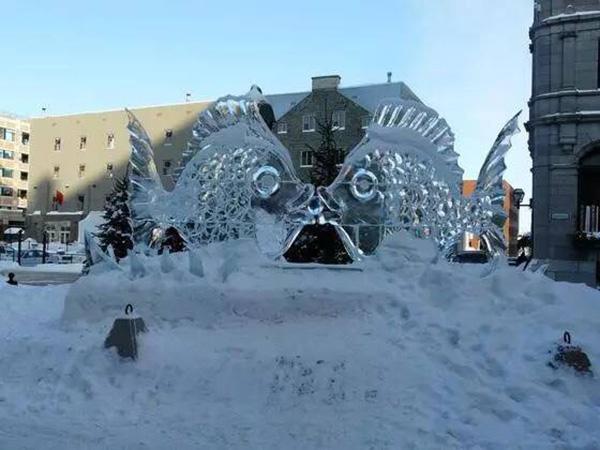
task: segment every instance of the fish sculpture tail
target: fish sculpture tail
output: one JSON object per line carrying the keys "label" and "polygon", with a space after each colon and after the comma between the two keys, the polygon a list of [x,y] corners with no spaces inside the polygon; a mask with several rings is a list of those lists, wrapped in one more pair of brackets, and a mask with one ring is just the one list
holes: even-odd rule
{"label": "fish sculpture tail", "polygon": [[505,195],[503,176],[506,169],[505,157],[512,145],[511,138],[520,131],[518,123],[521,111],[514,116],[509,120],[499,133],[486,158],[480,170],[475,190],[471,198],[470,207],[476,204],[485,205],[488,211],[490,225],[480,230],[474,230],[484,242],[489,252],[494,255],[504,252],[507,248],[503,232],[503,227],[507,217],[504,207]]}
{"label": "fish sculpture tail", "polygon": [[149,244],[147,237],[152,235],[153,230],[166,228],[166,224],[161,223],[160,219],[161,215],[156,210],[162,203],[156,200],[165,194],[165,190],[160,179],[154,160],[154,153],[150,138],[137,118],[130,110],[126,109],[128,120],[127,128],[130,136],[131,153],[127,170],[129,179],[129,206],[131,214],[134,242],[138,247]]}

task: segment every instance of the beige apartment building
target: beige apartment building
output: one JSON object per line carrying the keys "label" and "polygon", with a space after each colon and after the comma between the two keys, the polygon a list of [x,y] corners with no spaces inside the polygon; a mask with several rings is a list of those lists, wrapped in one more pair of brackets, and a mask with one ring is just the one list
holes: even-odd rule
{"label": "beige apartment building", "polygon": [[[126,110],[118,110],[59,116],[38,117],[31,119],[31,146],[34,150],[31,157],[30,189],[31,193],[27,217],[28,235],[41,240],[43,229],[47,230],[51,241],[69,242],[77,239],[77,224],[91,211],[101,211],[113,188],[114,180],[124,176],[130,154],[129,135],[126,127],[128,122]],[[172,184],[171,173],[178,165],[181,155],[192,135],[192,127],[197,118],[198,113],[208,106],[210,102],[189,102],[175,105],[136,108],[131,110],[150,135],[155,152],[155,161],[166,188]]]}
{"label": "beige apartment building", "polygon": [[30,175],[29,167],[30,151],[30,125],[28,121],[9,114],[0,114],[0,240],[3,236],[5,231],[10,228],[22,228],[25,224],[25,214],[28,204],[28,182]]}

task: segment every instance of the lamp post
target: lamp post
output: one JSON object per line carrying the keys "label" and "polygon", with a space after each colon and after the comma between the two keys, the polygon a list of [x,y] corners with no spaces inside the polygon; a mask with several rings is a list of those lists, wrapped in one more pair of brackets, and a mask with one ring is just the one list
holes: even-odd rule
{"label": "lamp post", "polygon": [[18,233],[18,245],[17,252],[18,252],[17,256],[17,260],[19,267],[21,264],[21,258],[22,246],[22,242],[23,234],[24,230],[20,229]]}
{"label": "lamp post", "polygon": [[518,210],[522,207],[527,207],[531,209],[533,209],[533,199],[530,199],[530,200],[529,204],[524,204],[522,203],[524,199],[525,195],[525,193],[522,189],[518,188],[513,190],[513,200]]}
{"label": "lamp post", "polygon": [[48,235],[48,231],[46,230],[43,231],[43,237],[42,258],[42,264],[45,264],[46,262],[46,254],[48,241],[47,237]]}

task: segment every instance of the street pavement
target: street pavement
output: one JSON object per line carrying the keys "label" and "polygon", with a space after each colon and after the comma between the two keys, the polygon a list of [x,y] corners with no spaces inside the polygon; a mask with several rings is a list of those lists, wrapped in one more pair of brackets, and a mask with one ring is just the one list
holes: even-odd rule
{"label": "street pavement", "polygon": [[44,271],[41,269],[32,270],[26,267],[24,268],[15,267],[8,269],[1,270],[4,280],[9,272],[15,273],[15,278],[20,284],[29,285],[51,285],[71,283],[75,282],[81,275],[80,273],[70,272],[48,271]]}

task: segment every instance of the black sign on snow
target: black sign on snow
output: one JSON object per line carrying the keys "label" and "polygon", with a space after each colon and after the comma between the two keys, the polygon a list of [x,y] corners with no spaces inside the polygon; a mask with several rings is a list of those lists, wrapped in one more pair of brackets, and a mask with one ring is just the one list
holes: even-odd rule
{"label": "black sign on snow", "polygon": [[141,317],[132,318],[128,317],[133,311],[133,306],[129,303],[124,310],[127,317],[116,319],[109,334],[104,343],[105,348],[116,347],[119,355],[124,358],[131,358],[136,360],[138,355],[137,336],[139,333],[147,331],[145,323]]}

